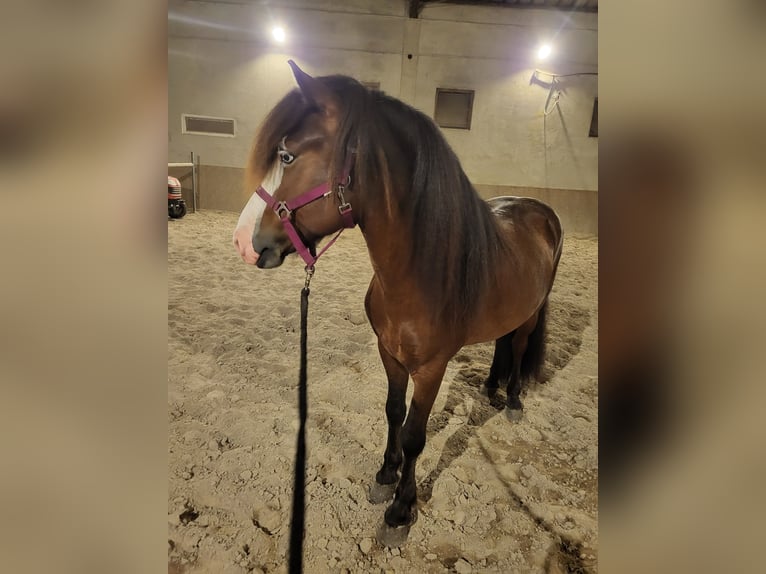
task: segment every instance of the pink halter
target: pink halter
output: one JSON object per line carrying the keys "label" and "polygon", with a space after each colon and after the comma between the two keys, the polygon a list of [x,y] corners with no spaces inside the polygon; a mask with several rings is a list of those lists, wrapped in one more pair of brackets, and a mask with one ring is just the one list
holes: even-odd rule
{"label": "pink halter", "polygon": [[352,228],[356,225],[352,211],[352,206],[345,199],[344,195],[345,189],[350,183],[350,172],[354,157],[354,153],[348,153],[343,170],[340,176],[337,191],[340,202],[338,209],[344,225],[338,232],[323,248],[318,254],[314,256],[299,235],[292,221],[292,213],[298,209],[323,197],[327,197],[333,190],[329,181],[286,201],[278,201],[260,185],[256,192],[277,215],[280,219],[286,232],[297,252],[305,262],[308,269],[313,269],[315,263],[339,237],[345,228]]}

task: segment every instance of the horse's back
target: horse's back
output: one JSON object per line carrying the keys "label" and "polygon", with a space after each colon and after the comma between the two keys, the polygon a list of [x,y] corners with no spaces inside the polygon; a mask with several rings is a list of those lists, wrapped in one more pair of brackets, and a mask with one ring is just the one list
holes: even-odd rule
{"label": "horse's back", "polygon": [[563,230],[559,217],[551,207],[535,198],[508,196],[499,196],[487,200],[492,212],[498,219],[500,224],[509,234],[519,236],[539,236],[545,239],[557,260],[560,254],[563,235]]}

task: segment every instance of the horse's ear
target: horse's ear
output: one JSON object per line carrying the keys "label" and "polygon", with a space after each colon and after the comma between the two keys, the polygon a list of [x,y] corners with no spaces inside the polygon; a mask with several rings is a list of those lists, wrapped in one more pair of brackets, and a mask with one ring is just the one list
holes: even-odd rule
{"label": "horse's ear", "polygon": [[314,104],[328,116],[334,114],[337,110],[337,106],[335,98],[330,90],[323,84],[300,69],[296,63],[292,60],[288,60],[288,63],[291,67],[297,83],[302,93],[307,100]]}

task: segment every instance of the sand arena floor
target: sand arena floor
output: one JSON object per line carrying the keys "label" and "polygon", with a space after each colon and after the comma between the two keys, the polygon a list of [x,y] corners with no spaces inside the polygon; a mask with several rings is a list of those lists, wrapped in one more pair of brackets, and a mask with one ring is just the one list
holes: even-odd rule
{"label": "sand arena floor", "polygon": [[[567,238],[551,300],[548,329],[547,382],[530,387],[522,397],[525,407],[523,420],[513,424],[478,391],[492,359],[492,343],[464,348],[450,363],[428,426],[428,442],[417,466],[420,514],[406,545],[396,550],[379,546],[374,536],[385,506],[368,503],[366,492],[382,460],[386,434],[385,412],[386,378],[377,352],[376,339],[364,315],[363,300],[372,271],[361,233],[353,229],[324,256],[313,279],[309,319],[309,393],[306,572],[596,572],[597,551],[597,239]],[[285,572],[297,412],[299,293],[304,280],[303,263],[293,255],[277,270],[263,271],[243,264],[229,243],[237,214],[205,210],[168,223],[169,571],[222,573]]]}

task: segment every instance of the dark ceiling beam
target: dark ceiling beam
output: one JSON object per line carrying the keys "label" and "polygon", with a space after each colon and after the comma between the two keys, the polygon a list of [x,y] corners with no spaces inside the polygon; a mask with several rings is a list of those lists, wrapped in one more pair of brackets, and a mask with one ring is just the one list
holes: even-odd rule
{"label": "dark ceiling beam", "polygon": [[528,0],[482,0],[409,0],[409,16],[417,19],[424,5],[430,2],[436,2],[452,4],[467,5],[503,6],[510,8],[527,8],[561,10],[580,12],[598,13],[598,6],[597,2],[582,1],[577,0],[543,0],[543,2]]}
{"label": "dark ceiling beam", "polygon": [[416,19],[418,18],[423,6],[424,2],[423,0],[409,0],[409,17]]}

